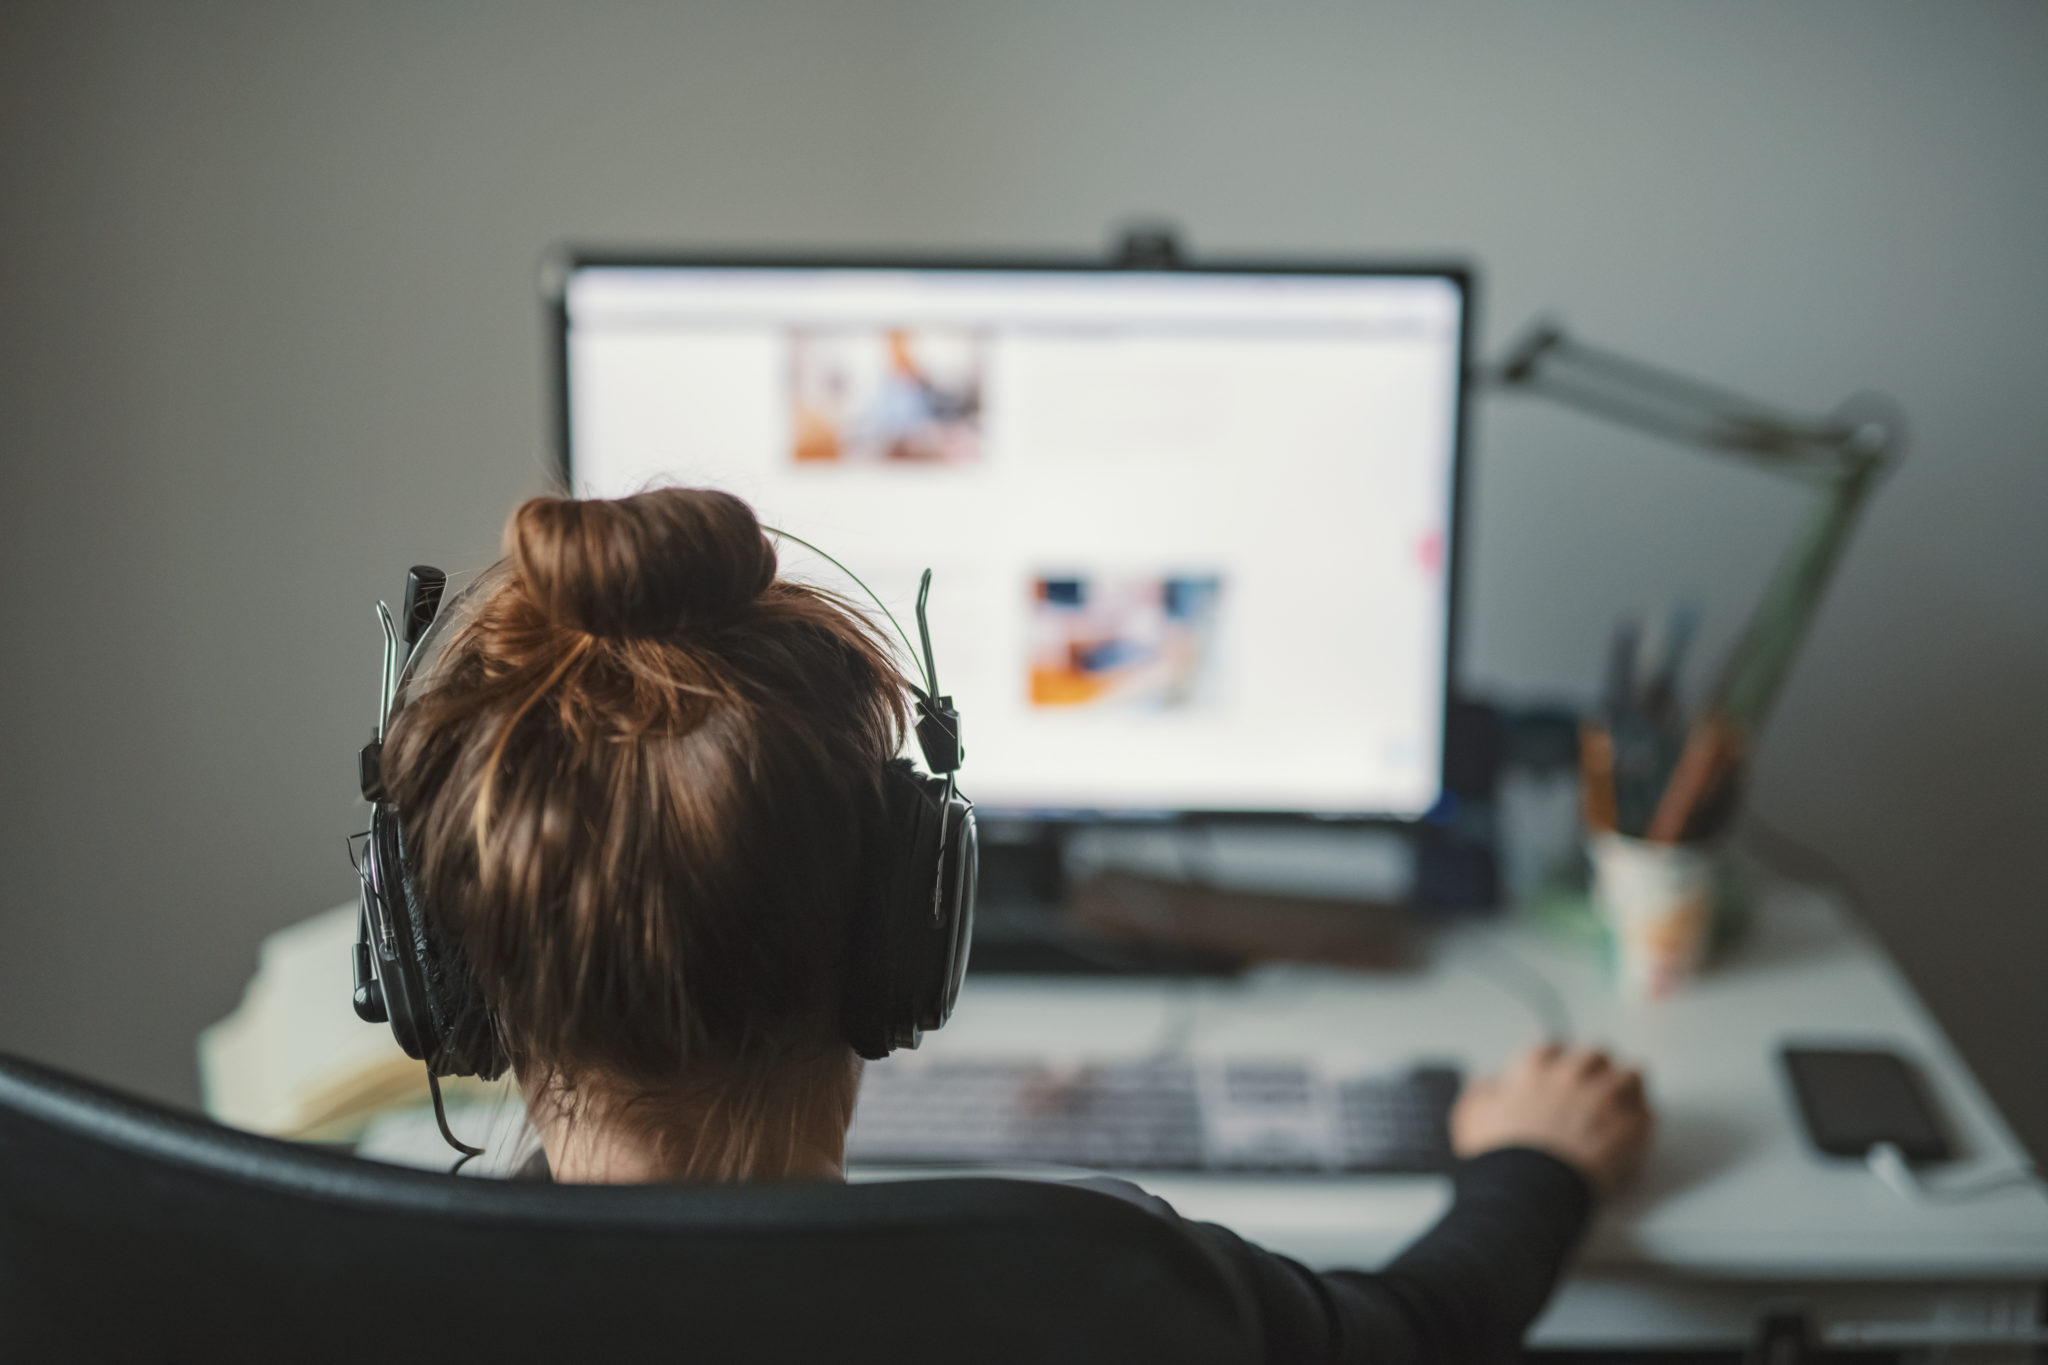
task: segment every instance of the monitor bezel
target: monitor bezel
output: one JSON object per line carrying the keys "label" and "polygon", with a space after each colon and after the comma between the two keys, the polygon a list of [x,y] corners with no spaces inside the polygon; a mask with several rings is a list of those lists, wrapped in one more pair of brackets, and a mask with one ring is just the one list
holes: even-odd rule
{"label": "monitor bezel", "polygon": [[1445,575],[1446,606],[1442,724],[1437,766],[1437,796],[1431,810],[1415,817],[1398,813],[1250,810],[1203,807],[1182,809],[982,807],[983,819],[1023,824],[1166,823],[1190,821],[1408,827],[1430,821],[1451,796],[1448,782],[1463,610],[1467,458],[1475,367],[1476,267],[1464,258],[1221,257],[1132,264],[1107,256],[997,253],[626,249],[564,246],[549,253],[541,275],[549,339],[549,417],[554,479],[560,492],[574,490],[570,385],[568,285],[576,272],[593,269],[713,269],[1120,274],[1441,278],[1454,283],[1459,295],[1459,347],[1456,400],[1454,404]]}

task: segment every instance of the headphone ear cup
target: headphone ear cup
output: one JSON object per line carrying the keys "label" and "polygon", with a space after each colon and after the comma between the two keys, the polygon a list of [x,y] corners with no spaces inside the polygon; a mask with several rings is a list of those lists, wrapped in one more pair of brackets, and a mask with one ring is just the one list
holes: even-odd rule
{"label": "headphone ear cup", "polygon": [[945,904],[944,919],[949,932],[947,962],[940,980],[941,992],[925,1029],[941,1028],[954,1010],[963,981],[971,948],[978,881],[978,826],[973,805],[955,791],[947,799],[949,803],[945,864],[940,870]]}
{"label": "headphone ear cup", "polygon": [[874,840],[863,902],[849,927],[848,978],[845,984],[844,1032],[858,1056],[878,1061],[900,1046],[914,1046],[916,1039],[904,998],[908,940],[916,928],[905,908],[914,897],[915,867],[932,856],[926,847],[925,806],[918,776],[907,761],[897,758],[886,765],[881,776],[882,821]]}
{"label": "headphone ear cup", "polygon": [[376,950],[394,1035],[408,1055],[424,1060],[437,1075],[497,1078],[507,1066],[488,1009],[460,950],[449,941],[424,903],[406,861],[400,820],[387,804],[379,802],[373,810],[372,833],[375,842],[381,894],[394,927],[395,951],[387,956],[380,942]]}
{"label": "headphone ear cup", "polygon": [[924,1031],[941,1026],[950,1014],[966,959],[978,858],[971,806],[943,780],[918,773],[905,759],[889,763],[882,778],[886,818],[866,903],[852,928],[845,1016],[847,1039],[861,1057],[876,1061],[898,1047],[916,1047]]}
{"label": "headphone ear cup", "polygon": [[372,937],[377,976],[393,1036],[407,1055],[420,1060],[428,1060],[440,1049],[426,1002],[426,985],[413,949],[415,930],[413,909],[404,889],[403,860],[395,815],[380,801],[372,809],[371,841],[374,864],[372,883],[379,925]]}

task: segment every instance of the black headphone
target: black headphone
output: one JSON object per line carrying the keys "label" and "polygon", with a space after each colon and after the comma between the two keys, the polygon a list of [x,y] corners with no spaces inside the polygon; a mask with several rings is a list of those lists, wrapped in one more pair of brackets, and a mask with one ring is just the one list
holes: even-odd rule
{"label": "black headphone", "polygon": [[[931,775],[921,773],[905,758],[889,761],[882,772],[886,832],[852,918],[842,1016],[844,1038],[862,1058],[879,1059],[945,1024],[957,1000],[970,948],[978,874],[978,836],[973,805],[957,788],[955,776],[961,764],[960,719],[950,697],[939,694],[926,614],[931,572],[924,571],[917,602],[924,687],[911,686],[918,712],[914,730]],[[425,904],[408,860],[400,820],[381,776],[381,743],[435,627],[456,613],[440,611],[447,576],[437,569],[421,566],[409,570],[401,627],[381,601],[376,610],[385,635],[382,701],[376,734],[358,755],[360,787],[372,807],[370,828],[350,848],[360,879],[358,940],[353,950],[355,1013],[366,1022],[388,1022],[402,1050],[425,1063],[430,1076],[498,1077],[508,1064],[492,1015],[462,955]],[[786,533],[773,532],[812,550],[847,573],[907,637],[872,590],[822,551]]]}

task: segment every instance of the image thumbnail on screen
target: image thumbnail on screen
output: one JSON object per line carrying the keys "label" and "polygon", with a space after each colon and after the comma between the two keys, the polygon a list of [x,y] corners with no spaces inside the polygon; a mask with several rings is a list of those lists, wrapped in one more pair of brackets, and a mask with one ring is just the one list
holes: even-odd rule
{"label": "image thumbnail on screen", "polygon": [[800,464],[897,462],[950,465],[975,464],[981,457],[986,337],[978,331],[940,328],[865,328],[854,330],[795,329],[791,335],[792,460]]}
{"label": "image thumbnail on screen", "polygon": [[1222,581],[1218,574],[1165,576],[1040,576],[1034,582],[1030,619],[1029,696],[1033,707],[1172,711],[1213,705],[1218,689],[1217,613]]}

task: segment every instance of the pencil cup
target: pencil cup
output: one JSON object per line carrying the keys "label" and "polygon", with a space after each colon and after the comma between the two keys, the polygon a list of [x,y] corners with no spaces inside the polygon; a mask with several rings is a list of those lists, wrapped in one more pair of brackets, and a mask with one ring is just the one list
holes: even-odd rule
{"label": "pencil cup", "polygon": [[1608,831],[1590,837],[1594,903],[1608,931],[1611,967],[1616,988],[1625,999],[1650,1000],[1667,996],[1697,973],[1707,958],[1726,881],[1727,859],[1725,846],[1718,842],[1678,844],[1652,842]]}

